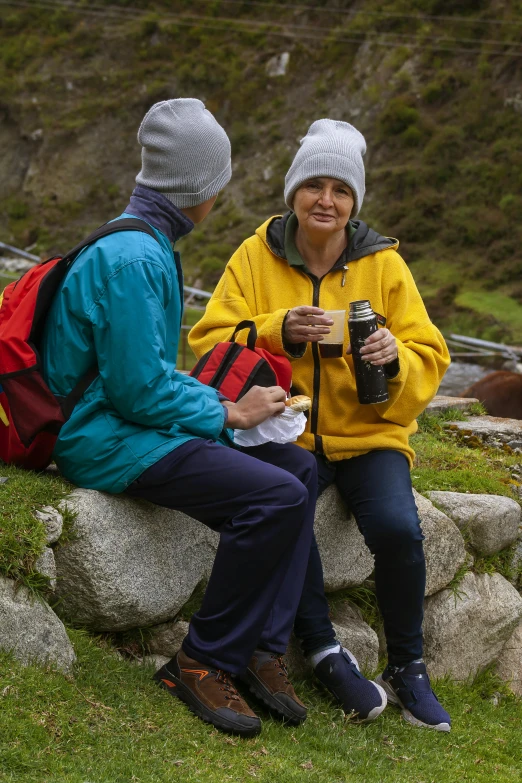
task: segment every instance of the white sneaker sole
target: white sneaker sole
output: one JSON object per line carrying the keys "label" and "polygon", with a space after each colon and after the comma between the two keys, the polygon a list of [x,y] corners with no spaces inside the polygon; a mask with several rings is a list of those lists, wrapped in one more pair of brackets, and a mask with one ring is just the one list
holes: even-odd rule
{"label": "white sneaker sole", "polygon": [[437,731],[450,732],[451,726],[445,722],[435,725],[428,724],[421,721],[417,718],[403,705],[390,684],[383,680],[382,675],[378,675],[373,683],[384,690],[387,696],[388,702],[400,707],[402,711],[402,715],[405,720],[414,726],[432,729]]}

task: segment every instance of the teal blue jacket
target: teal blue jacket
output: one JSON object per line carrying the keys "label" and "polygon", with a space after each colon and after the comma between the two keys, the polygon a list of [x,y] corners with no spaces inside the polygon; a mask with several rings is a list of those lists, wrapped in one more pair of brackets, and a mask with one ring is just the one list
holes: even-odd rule
{"label": "teal blue jacket", "polygon": [[[59,434],[53,457],[63,475],[77,486],[120,493],[144,471],[174,449],[193,438],[218,440],[224,429],[225,411],[215,390],[175,370],[183,305],[183,283],[178,253],[173,251],[168,236],[154,226],[159,242],[142,232],[124,231],[103,238],[80,253],[54,300],[47,320],[42,346],[44,376],[55,395],[67,395],[88,369],[97,364],[100,374],[88,388]],[[140,217],[138,209],[131,214],[125,211],[120,217]]]}

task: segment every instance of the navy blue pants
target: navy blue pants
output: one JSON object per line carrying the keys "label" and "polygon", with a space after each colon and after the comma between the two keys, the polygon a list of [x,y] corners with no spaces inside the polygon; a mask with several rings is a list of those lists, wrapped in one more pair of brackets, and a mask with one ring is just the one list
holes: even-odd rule
{"label": "navy blue pants", "polygon": [[187,654],[198,661],[235,673],[244,671],[256,646],[281,655],[285,652],[301,595],[310,552],[317,490],[317,469],[313,455],[292,444],[284,445],[266,444],[248,449],[248,453],[200,439],[195,439],[177,448],[143,473],[126,491],[129,495],[184,512],[221,534],[211,575],[200,610],[193,615],[183,647]]}
{"label": "navy blue pants", "polygon": [[[371,451],[363,456],[337,462],[328,462],[322,455],[316,455],[318,468],[319,494],[334,481],[344,501],[353,514],[367,545],[374,557],[377,600],[383,618],[389,661],[392,665],[404,665],[422,656],[422,627],[425,584],[425,563],[422,543],[423,537],[412,491],[409,467],[406,457],[396,450]],[[295,632],[306,654],[329,645],[335,638],[324,593],[322,565],[314,536],[302,596],[295,622]]]}

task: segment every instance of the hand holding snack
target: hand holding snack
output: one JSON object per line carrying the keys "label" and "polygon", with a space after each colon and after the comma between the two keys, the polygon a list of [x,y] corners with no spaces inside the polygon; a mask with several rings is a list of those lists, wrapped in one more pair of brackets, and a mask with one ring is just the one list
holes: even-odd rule
{"label": "hand holding snack", "polygon": [[226,401],[222,403],[228,410],[227,426],[236,429],[249,429],[256,426],[270,417],[282,413],[285,409],[285,391],[279,386],[266,387],[254,386],[236,403]]}
{"label": "hand holding snack", "polygon": [[304,395],[297,395],[290,398],[285,401],[285,406],[296,412],[303,412],[310,409],[311,405],[311,400],[308,396]]}

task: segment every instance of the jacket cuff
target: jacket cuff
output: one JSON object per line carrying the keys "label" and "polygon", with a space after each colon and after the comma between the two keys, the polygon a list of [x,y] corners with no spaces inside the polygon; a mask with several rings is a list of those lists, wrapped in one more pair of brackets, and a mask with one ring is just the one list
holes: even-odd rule
{"label": "jacket cuff", "polygon": [[291,311],[287,311],[282,323],[281,332],[281,339],[284,351],[291,358],[302,358],[306,351],[307,344],[306,342],[295,344],[287,342],[284,338],[284,332],[287,315]]}
{"label": "jacket cuff", "polygon": [[400,363],[398,357],[391,362],[385,365],[384,366],[385,373],[388,380],[393,380],[399,375],[400,371]]}

